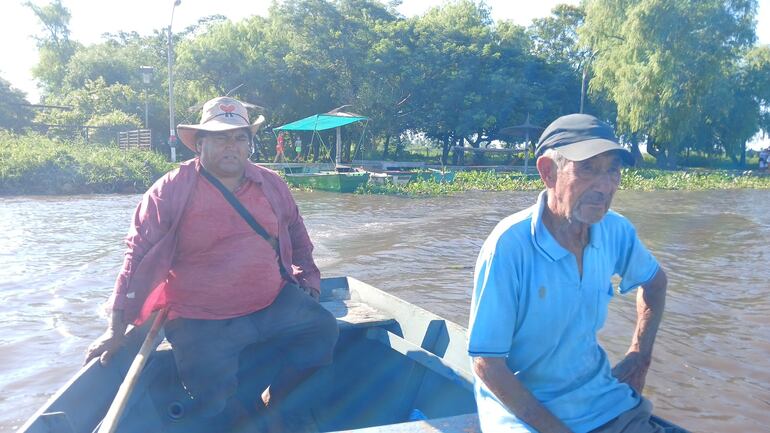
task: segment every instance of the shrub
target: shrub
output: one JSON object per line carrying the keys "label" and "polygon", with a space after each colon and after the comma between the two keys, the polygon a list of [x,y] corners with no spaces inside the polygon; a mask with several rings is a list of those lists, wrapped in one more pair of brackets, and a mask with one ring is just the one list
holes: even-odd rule
{"label": "shrub", "polygon": [[67,194],[90,193],[141,192],[148,188],[155,180],[175,166],[167,162],[163,156],[152,152],[137,150],[124,151],[112,145],[90,145],[79,142],[59,142],[37,134],[17,135],[6,132],[0,132],[0,195],[37,194]]}

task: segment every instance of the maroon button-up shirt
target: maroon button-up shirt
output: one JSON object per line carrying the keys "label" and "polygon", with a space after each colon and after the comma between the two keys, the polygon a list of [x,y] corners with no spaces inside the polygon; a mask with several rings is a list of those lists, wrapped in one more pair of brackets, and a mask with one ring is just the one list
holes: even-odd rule
{"label": "maroon button-up shirt", "polygon": [[[144,195],[134,214],[134,218],[126,238],[127,249],[122,270],[117,278],[111,302],[113,310],[123,310],[124,320],[128,323],[141,324],[153,310],[166,305],[168,300],[165,288],[178,246],[178,229],[186,207],[198,182],[205,181],[199,173],[200,161],[196,158],[181,164],[179,168],[170,172],[156,182]],[[259,185],[277,218],[280,259],[283,266],[291,275],[286,276],[293,282],[320,294],[320,273],[312,258],[313,247],[296,204],[286,184],[276,173],[250,163],[246,168],[246,179]]]}

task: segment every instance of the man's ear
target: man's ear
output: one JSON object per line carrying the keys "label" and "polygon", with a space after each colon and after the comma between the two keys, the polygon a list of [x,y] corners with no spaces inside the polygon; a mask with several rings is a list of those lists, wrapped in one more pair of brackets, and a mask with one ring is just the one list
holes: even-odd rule
{"label": "man's ear", "polygon": [[555,186],[556,182],[558,168],[555,162],[550,158],[546,156],[540,156],[536,162],[536,166],[542,180],[547,188],[552,188]]}

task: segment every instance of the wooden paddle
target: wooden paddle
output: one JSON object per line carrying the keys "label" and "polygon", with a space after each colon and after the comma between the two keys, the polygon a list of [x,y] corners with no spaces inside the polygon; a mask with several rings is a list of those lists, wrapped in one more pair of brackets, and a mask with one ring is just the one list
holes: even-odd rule
{"label": "wooden paddle", "polygon": [[157,314],[151,328],[145,338],[143,343],[129,369],[112,403],[99,428],[98,433],[114,433],[130,396],[150,353],[154,348],[153,343],[168,314],[168,308],[163,308]]}

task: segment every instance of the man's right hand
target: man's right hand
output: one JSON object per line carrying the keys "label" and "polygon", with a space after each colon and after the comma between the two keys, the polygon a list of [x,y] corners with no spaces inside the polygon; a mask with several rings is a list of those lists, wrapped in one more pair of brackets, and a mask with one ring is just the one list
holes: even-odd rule
{"label": "man's right hand", "polygon": [[315,300],[320,302],[320,293],[315,291],[311,288],[300,286],[300,287],[304,292]]}
{"label": "man's right hand", "polygon": [[123,333],[117,333],[111,330],[108,330],[88,347],[85,358],[84,365],[88,363],[92,358],[100,357],[100,361],[102,365],[106,365],[109,361],[109,360],[124,343],[125,337]]}

